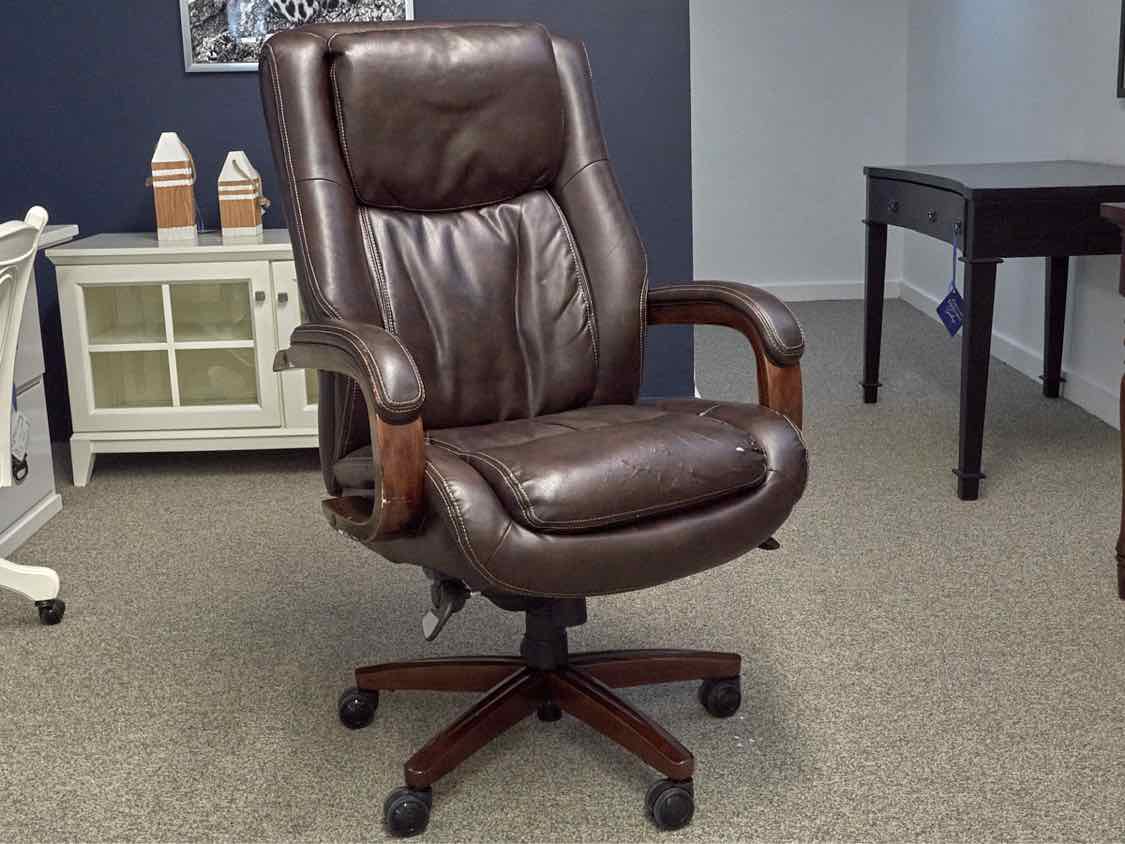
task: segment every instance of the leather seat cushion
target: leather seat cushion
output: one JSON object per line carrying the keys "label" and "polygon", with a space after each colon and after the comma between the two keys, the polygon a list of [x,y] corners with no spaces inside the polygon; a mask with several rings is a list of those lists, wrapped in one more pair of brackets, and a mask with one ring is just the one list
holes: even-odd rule
{"label": "leather seat cushion", "polygon": [[[679,413],[652,406],[601,405],[528,419],[433,431],[428,436],[429,445],[455,456],[481,475],[512,518],[533,532],[568,533],[596,530],[666,515],[756,488],[764,482],[768,467],[763,449],[746,431],[706,414]],[[369,447],[344,458],[336,466],[337,481],[346,489],[371,488],[373,465]]]}

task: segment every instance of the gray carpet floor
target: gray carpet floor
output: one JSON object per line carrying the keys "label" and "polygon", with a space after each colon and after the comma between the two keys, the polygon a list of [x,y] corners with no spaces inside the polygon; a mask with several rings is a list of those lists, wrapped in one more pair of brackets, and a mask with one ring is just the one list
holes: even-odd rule
{"label": "gray carpet floor", "polygon": [[[697,818],[680,834],[661,836],[643,818],[642,798],[655,773],[573,720],[522,723],[438,784],[428,840],[1125,841],[1125,606],[1115,598],[1112,556],[1120,494],[1117,433],[1071,404],[1042,399],[1036,383],[994,362],[986,438],[987,492],[974,504],[953,497],[959,347],[938,325],[899,302],[888,303],[883,401],[861,405],[857,385],[860,303],[798,304],[807,331],[806,428],[813,472],[806,497],[779,536],[782,547],[659,589],[591,601],[589,624],[572,632],[575,648],[678,646],[737,650],[745,656],[744,710],[731,721],[715,721],[698,708],[692,685],[667,685],[626,692],[696,752]],[[352,734],[335,720],[335,699],[355,665],[427,655],[512,651],[521,621],[476,599],[428,646],[419,631],[428,589],[418,570],[386,563],[327,529],[318,512],[322,487],[312,452],[99,457],[91,486],[75,490],[60,459],[64,510],[14,557],[58,568],[70,609],[61,627],[41,628],[28,603],[0,592],[0,841],[352,841],[380,839],[381,800],[400,781],[402,760],[474,699],[468,695],[387,694],[372,728]],[[707,397],[746,399],[754,395],[750,350],[732,331],[699,332],[700,390]]]}

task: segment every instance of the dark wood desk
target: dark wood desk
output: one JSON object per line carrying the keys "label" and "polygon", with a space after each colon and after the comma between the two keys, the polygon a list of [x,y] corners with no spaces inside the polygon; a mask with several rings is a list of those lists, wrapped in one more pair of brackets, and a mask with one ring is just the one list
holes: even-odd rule
{"label": "dark wood desk", "polygon": [[[1116,549],[1118,597],[1125,601],[1125,374],[1122,375],[1119,396],[1121,437],[1122,445],[1122,512],[1120,529]],[[1102,208],[1102,215],[1121,229],[1125,238],[1125,204],[1104,204]],[[1125,242],[1123,242],[1119,287],[1120,294],[1125,297]]]}
{"label": "dark wood desk", "polygon": [[1006,257],[1046,257],[1043,394],[1051,398],[1059,395],[1069,255],[1118,254],[1122,247],[1120,231],[1099,215],[1102,202],[1125,202],[1125,167],[1078,161],[885,167],[865,167],[867,191],[863,394],[865,403],[877,402],[884,295],[887,225],[899,226],[951,243],[956,239],[963,254],[964,323],[962,329],[959,453],[955,474],[957,494],[963,500],[977,500],[983,475],[981,462],[997,265]]}

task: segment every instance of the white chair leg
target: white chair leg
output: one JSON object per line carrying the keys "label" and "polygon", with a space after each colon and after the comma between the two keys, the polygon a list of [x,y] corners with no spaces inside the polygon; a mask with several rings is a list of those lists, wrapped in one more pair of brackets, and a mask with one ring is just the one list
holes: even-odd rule
{"label": "white chair leg", "polygon": [[0,588],[15,592],[33,601],[48,601],[57,597],[59,590],[59,578],[55,571],[46,567],[23,566],[0,558]]}

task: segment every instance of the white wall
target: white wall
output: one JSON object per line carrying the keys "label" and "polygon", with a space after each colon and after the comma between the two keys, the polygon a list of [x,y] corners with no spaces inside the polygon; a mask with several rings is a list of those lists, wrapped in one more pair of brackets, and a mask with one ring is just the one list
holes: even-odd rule
{"label": "white wall", "polygon": [[[907,2],[895,0],[691,0],[691,22],[694,270],[697,278],[720,278],[764,284],[790,299],[859,297],[862,292],[865,192],[862,165],[902,163],[906,157]],[[895,294],[902,266],[901,237],[893,235],[888,258],[888,294]],[[786,291],[779,285],[802,284]]]}
{"label": "white wall", "polygon": [[[1077,158],[1125,164],[1125,108],[1115,95],[1121,0],[911,0],[909,16],[906,161],[929,163]],[[1118,261],[1112,256],[1072,259],[1064,365],[1063,395],[1116,426],[1122,358],[1122,299],[1117,295]],[[1042,372],[1043,259],[1012,259],[999,266],[993,354],[1035,378]],[[902,296],[929,314],[945,292],[949,270],[949,248],[921,236],[907,233]]]}

